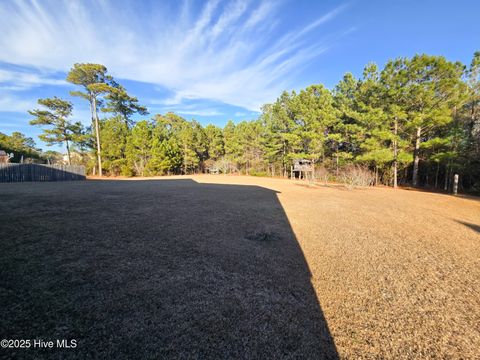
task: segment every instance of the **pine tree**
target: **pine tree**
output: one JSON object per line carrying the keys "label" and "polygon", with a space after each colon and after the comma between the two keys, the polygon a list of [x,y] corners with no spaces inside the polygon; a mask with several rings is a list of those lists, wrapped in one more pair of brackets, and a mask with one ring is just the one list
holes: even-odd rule
{"label": "pine tree", "polygon": [[71,102],[55,97],[51,98],[39,99],[38,103],[49,110],[40,110],[38,109],[29,111],[30,114],[36,118],[32,120],[31,119],[30,124],[44,127],[48,127],[43,130],[43,134],[39,135],[40,139],[49,145],[60,144],[65,144],[68,158],[68,164],[71,164],[71,152],[70,146],[80,141],[83,134],[83,128],[80,122],[73,123],[67,119],[71,116],[73,107]]}
{"label": "pine tree", "polygon": [[152,142],[151,157],[148,163],[148,173],[155,175],[168,175],[174,173],[179,173],[182,165],[182,156],[181,151],[177,143],[174,138],[167,139],[163,139],[154,136]]}
{"label": "pine tree", "polygon": [[[463,84],[461,80],[464,68],[463,64],[449,62],[443,57],[423,55],[417,55],[411,59],[403,59],[406,80],[403,87],[404,99],[408,122],[407,126],[413,134],[414,142],[413,152],[414,156],[412,183],[415,187],[419,184],[418,178],[421,144],[423,140],[430,132],[451,122],[454,108],[460,105],[460,95],[463,90]],[[400,77],[405,76],[401,72]]]}
{"label": "pine tree", "polygon": [[220,159],[225,153],[225,147],[224,140],[222,132],[222,129],[214,125],[210,124],[205,127],[205,133],[207,141],[207,147],[208,157],[214,161]]}
{"label": "pine tree", "polygon": [[128,175],[132,173],[127,166],[126,153],[127,141],[130,131],[122,116],[118,115],[101,122],[100,134],[102,139],[102,155],[104,159],[103,165],[112,175]]}
{"label": "pine tree", "polygon": [[107,83],[113,80],[107,73],[107,69],[104,65],[85,63],[83,64],[75,64],[68,74],[66,80],[71,83],[85,87],[84,88],[85,92],[77,91],[73,91],[69,93],[73,96],[78,96],[87,100],[90,105],[92,120],[92,128],[94,131],[96,141],[98,168],[99,176],[102,176],[102,163],[101,152],[100,129],[100,121],[98,117],[99,97],[103,94],[111,92],[113,88]]}
{"label": "pine tree", "polygon": [[144,116],[149,114],[146,107],[139,104],[138,99],[129,95],[126,90],[123,86],[111,80],[110,82],[111,88],[109,92],[105,95],[106,105],[101,111],[112,113],[121,116],[128,127],[133,125],[132,117],[133,114],[137,113]]}
{"label": "pine tree", "polygon": [[129,136],[127,139],[126,150],[126,157],[128,165],[131,167],[136,175],[143,176],[147,175],[146,169],[148,171],[147,165],[152,155],[151,153],[152,143],[152,124],[145,120],[139,122],[133,127]]}

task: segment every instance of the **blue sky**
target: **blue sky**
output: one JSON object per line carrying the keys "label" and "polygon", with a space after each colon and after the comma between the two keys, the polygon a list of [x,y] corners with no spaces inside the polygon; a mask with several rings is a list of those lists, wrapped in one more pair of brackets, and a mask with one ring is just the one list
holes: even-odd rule
{"label": "blue sky", "polygon": [[74,62],[94,62],[106,65],[110,73],[147,107],[151,114],[173,111],[188,119],[194,118],[204,124],[212,123],[222,126],[230,119],[237,121],[257,118],[262,104],[274,101],[283,90],[299,89],[313,83],[322,83],[331,88],[348,71],[359,77],[365,64],[372,61],[382,66],[388,59],[420,53],[440,55],[469,64],[474,51],[480,50],[479,0],[441,1],[418,0],[374,1],[370,0],[336,1],[331,0],[237,1],[123,1],[115,0],[24,1],[2,0],[0,4],[0,132],[20,131],[34,138],[40,147],[47,149],[36,136],[42,131],[28,124],[30,117],[26,110],[36,108],[36,99],[57,95],[75,102],[74,118],[88,125],[90,121],[87,104],[68,95],[75,87],[63,80]]}

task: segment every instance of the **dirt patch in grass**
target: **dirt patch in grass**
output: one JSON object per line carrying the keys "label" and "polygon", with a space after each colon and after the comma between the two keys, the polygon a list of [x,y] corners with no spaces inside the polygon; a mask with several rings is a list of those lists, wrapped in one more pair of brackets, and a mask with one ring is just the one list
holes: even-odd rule
{"label": "dirt patch in grass", "polygon": [[334,187],[300,186],[286,180],[243,177],[197,176],[156,179],[118,180],[54,183],[0,184],[0,269],[0,336],[9,339],[77,339],[78,347],[70,350],[0,349],[0,354],[22,358],[251,358],[428,358],[477,358],[480,345],[480,232],[480,200],[402,190],[378,189],[344,191]]}

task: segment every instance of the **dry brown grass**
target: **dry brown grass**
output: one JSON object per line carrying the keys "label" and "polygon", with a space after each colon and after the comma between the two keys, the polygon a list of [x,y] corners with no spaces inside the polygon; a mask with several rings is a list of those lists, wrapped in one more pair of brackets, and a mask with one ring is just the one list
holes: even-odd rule
{"label": "dry brown grass", "polygon": [[[183,177],[143,181],[92,181],[83,183],[17,184],[0,185],[2,217],[0,231],[4,249],[0,257],[2,272],[0,302],[2,306],[1,335],[16,338],[23,336],[77,338],[80,344],[76,352],[56,353],[58,357],[115,357],[130,356],[179,358],[261,358],[478,359],[480,346],[480,203],[479,199],[383,188],[347,190],[338,187],[310,186],[288,180],[221,176],[190,176],[195,181],[180,181]],[[4,312],[15,303],[14,311]]]}
{"label": "dry brown grass", "polygon": [[478,359],[480,353],[480,199],[384,188],[343,191],[338,188],[297,186],[304,184],[278,180],[241,178],[235,183],[256,183],[276,190],[312,273],[312,282],[340,356],[347,358],[449,358]]}

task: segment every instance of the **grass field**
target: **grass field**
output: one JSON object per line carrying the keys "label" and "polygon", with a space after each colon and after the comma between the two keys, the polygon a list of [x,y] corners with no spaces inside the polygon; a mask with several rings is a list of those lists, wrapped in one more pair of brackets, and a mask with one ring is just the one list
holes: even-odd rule
{"label": "grass field", "polygon": [[414,191],[377,188],[349,190],[339,187],[312,186],[286,180],[247,177],[195,176],[144,180],[117,180],[74,182],[0,184],[0,339],[77,339],[76,349],[0,349],[0,357],[31,358],[85,358],[260,359],[268,358],[349,359],[479,359],[480,344],[480,200]]}

